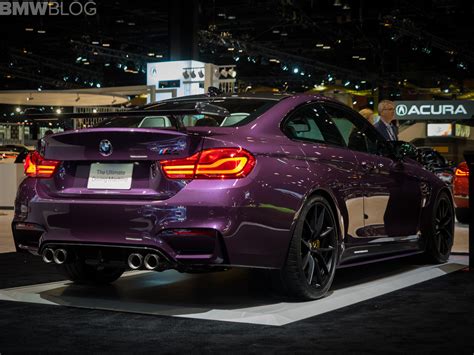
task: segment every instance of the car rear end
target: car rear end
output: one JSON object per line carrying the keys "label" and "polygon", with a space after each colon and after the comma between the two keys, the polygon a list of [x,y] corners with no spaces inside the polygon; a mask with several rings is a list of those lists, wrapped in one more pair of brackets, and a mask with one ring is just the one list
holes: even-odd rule
{"label": "car rear end", "polygon": [[456,169],[454,178],[453,187],[453,193],[456,210],[456,216],[459,222],[464,223],[469,223],[469,171],[468,166],[466,162],[461,162]]}
{"label": "car rear end", "polygon": [[[262,259],[255,257],[260,253],[238,237],[243,233],[249,233],[259,228],[251,225],[242,227],[241,222],[254,208],[249,206],[248,197],[260,168],[256,157],[242,146],[234,128],[219,127],[190,130],[123,127],[100,128],[66,132],[46,137],[41,142],[36,152],[29,156],[25,162],[26,179],[21,184],[15,204],[15,216],[12,226],[17,250],[47,255],[45,261],[51,261],[55,250],[66,250],[70,257],[79,257],[94,261],[124,262],[128,259],[130,268],[140,268],[148,253],[159,256],[152,269],[176,268],[183,270],[228,265],[272,266],[278,264],[279,255],[272,251]],[[130,263],[131,255],[141,255],[142,259],[136,258]],[[257,249],[267,247],[262,244]]]}

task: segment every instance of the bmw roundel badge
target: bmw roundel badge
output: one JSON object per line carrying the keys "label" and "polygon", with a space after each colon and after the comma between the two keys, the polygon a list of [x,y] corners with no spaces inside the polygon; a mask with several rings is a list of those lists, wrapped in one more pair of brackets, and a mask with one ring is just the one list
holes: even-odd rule
{"label": "bmw roundel badge", "polygon": [[112,154],[113,150],[113,148],[111,143],[109,140],[103,139],[105,140],[101,140],[99,144],[99,150],[100,154],[104,156],[108,156]]}

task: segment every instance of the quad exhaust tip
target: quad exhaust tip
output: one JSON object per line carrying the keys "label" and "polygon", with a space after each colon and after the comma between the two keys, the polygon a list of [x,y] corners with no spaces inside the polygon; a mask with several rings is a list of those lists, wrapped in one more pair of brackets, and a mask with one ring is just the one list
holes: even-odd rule
{"label": "quad exhaust tip", "polygon": [[42,258],[45,263],[52,263],[54,260],[54,250],[50,248],[46,248],[43,252],[42,254]]}
{"label": "quad exhaust tip", "polygon": [[67,251],[64,249],[58,249],[54,251],[54,255],[53,259],[56,264],[60,265],[66,262],[67,258]]}
{"label": "quad exhaust tip", "polygon": [[49,264],[54,262],[55,264],[59,265],[64,264],[67,260],[67,251],[64,249],[57,249],[55,250],[51,248],[45,248],[42,254],[42,258],[44,262]]}
{"label": "quad exhaust tip", "polygon": [[159,266],[160,262],[160,257],[156,254],[147,254],[144,260],[144,265],[146,269],[150,270],[154,270]]}
{"label": "quad exhaust tip", "polygon": [[143,257],[141,254],[137,253],[133,253],[129,255],[128,260],[128,265],[130,269],[135,270],[140,269],[138,268],[142,267],[143,261]]}

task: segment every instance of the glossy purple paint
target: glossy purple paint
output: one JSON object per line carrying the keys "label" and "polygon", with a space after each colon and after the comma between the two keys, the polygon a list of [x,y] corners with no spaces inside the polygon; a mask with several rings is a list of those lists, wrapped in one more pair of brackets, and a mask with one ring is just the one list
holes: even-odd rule
{"label": "glossy purple paint", "polygon": [[[441,181],[414,162],[402,162],[386,157],[351,151],[346,148],[317,143],[291,141],[280,129],[281,121],[297,107],[306,103],[328,100],[314,95],[296,95],[284,99],[250,123],[240,127],[190,127],[187,133],[153,129],[99,128],[63,133],[48,137],[41,149],[46,158],[63,161],[62,167],[52,179],[26,178],[21,184],[16,201],[13,225],[22,221],[39,227],[39,242],[35,247],[40,250],[50,243],[73,243],[147,247],[159,250],[172,261],[198,265],[211,264],[252,267],[281,268],[284,264],[296,219],[307,198],[314,193],[323,194],[333,205],[340,227],[340,261],[352,262],[361,250],[369,249],[375,257],[393,251],[393,242],[400,242],[397,251],[412,252],[424,248],[418,236],[422,223],[427,223],[434,198],[444,186]],[[243,147],[256,157],[256,166],[247,178],[229,180],[168,180],[161,173],[158,161],[188,156],[202,149],[219,147]],[[86,189],[90,163],[96,161],[125,161],[135,162],[132,189],[124,191]],[[193,245],[195,253],[183,253],[175,247],[180,241],[162,233],[176,229],[199,229],[217,231],[213,246],[203,239],[203,252],[199,252],[199,245]],[[98,146],[101,139],[108,139],[114,143],[114,153],[106,158],[99,154]],[[428,184],[431,193],[423,205],[420,183]],[[377,165],[378,169],[367,172],[362,168],[367,160]],[[386,202],[387,207],[382,219],[373,212]],[[17,248],[23,243],[23,235],[14,229]],[[161,154],[163,148],[170,148],[171,154]],[[182,239],[190,244],[198,244],[189,239]]]}

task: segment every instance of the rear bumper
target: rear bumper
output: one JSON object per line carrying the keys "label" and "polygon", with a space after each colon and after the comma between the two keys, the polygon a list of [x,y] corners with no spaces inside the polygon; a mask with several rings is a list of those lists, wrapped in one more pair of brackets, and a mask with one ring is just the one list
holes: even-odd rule
{"label": "rear bumper", "polygon": [[454,199],[455,207],[458,208],[469,208],[469,196],[467,195],[454,195]]}
{"label": "rear bumper", "polygon": [[[202,193],[204,185],[210,181],[194,181],[173,197],[164,201],[61,199],[38,195],[34,179],[26,179],[20,187],[15,208],[15,216],[12,227],[17,250],[41,251],[47,244],[90,245],[115,246],[149,248],[161,251],[172,263],[197,265],[208,264],[253,267],[280,268],[283,264],[291,237],[291,227],[294,217],[294,213],[274,211],[254,205],[252,193],[247,186],[236,184],[229,180],[229,186],[214,187],[207,185],[205,197]],[[34,226],[33,230],[26,230],[24,226]]]}

